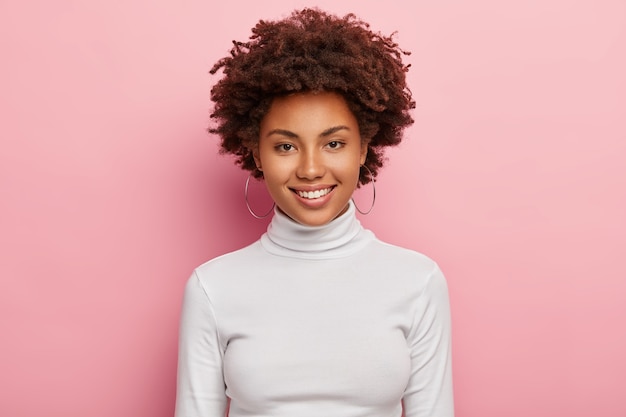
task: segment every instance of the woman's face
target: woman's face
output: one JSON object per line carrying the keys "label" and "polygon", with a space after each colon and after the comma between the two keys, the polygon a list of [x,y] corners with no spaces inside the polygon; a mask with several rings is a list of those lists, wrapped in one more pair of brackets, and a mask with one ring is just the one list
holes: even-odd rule
{"label": "woman's face", "polygon": [[263,174],[266,185],[277,206],[288,216],[299,223],[312,226],[324,225],[346,211],[350,199],[359,179],[360,165],[364,163],[368,146],[362,143],[357,121],[341,95],[329,92],[314,93],[308,92],[275,98],[268,112],[261,122],[259,144],[254,153],[255,162]]}

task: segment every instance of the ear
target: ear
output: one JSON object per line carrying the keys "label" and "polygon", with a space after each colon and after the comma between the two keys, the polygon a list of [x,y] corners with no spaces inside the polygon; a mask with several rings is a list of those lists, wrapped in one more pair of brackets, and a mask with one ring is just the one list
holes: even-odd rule
{"label": "ear", "polygon": [[260,171],[262,171],[262,166],[260,157],[259,152],[259,148],[260,147],[256,146],[255,147],[252,151],[252,155],[257,168]]}
{"label": "ear", "polygon": [[360,165],[362,165],[365,163],[368,151],[369,143],[369,141],[365,142],[362,142],[361,146],[360,155]]}

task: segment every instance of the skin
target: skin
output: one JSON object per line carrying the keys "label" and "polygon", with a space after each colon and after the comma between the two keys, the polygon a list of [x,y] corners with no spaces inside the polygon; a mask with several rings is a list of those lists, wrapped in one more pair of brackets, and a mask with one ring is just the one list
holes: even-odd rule
{"label": "skin", "polygon": [[[279,209],[296,222],[311,226],[320,226],[328,223],[345,212],[358,182],[360,167],[365,161],[367,150],[367,143],[361,139],[357,121],[341,95],[330,92],[306,92],[275,98],[268,112],[261,122],[258,147],[252,152],[258,169],[263,172],[265,183],[269,192]],[[298,194],[303,192],[314,193],[307,198]]]}

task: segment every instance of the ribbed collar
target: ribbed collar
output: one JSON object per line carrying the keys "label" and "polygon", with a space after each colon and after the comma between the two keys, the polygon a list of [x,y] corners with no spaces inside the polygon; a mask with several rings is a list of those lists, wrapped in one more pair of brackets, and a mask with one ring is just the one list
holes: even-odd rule
{"label": "ribbed collar", "polygon": [[261,236],[261,244],[266,250],[274,255],[307,259],[330,259],[348,256],[358,251],[374,238],[374,234],[370,231],[363,228],[356,216],[354,204],[350,201],[348,210],[343,214],[326,225],[318,226],[308,226],[297,223],[277,209],[266,233]]}

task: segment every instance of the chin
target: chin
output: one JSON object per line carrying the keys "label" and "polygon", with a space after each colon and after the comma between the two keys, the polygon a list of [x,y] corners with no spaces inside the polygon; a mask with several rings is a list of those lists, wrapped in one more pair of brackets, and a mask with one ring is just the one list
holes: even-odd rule
{"label": "chin", "polygon": [[346,206],[340,210],[330,212],[325,210],[315,213],[293,213],[293,215],[287,213],[283,210],[280,210],[293,220],[303,225],[315,227],[316,226],[322,226],[327,224],[331,222],[335,219],[339,217],[347,211],[348,205],[347,203]]}

